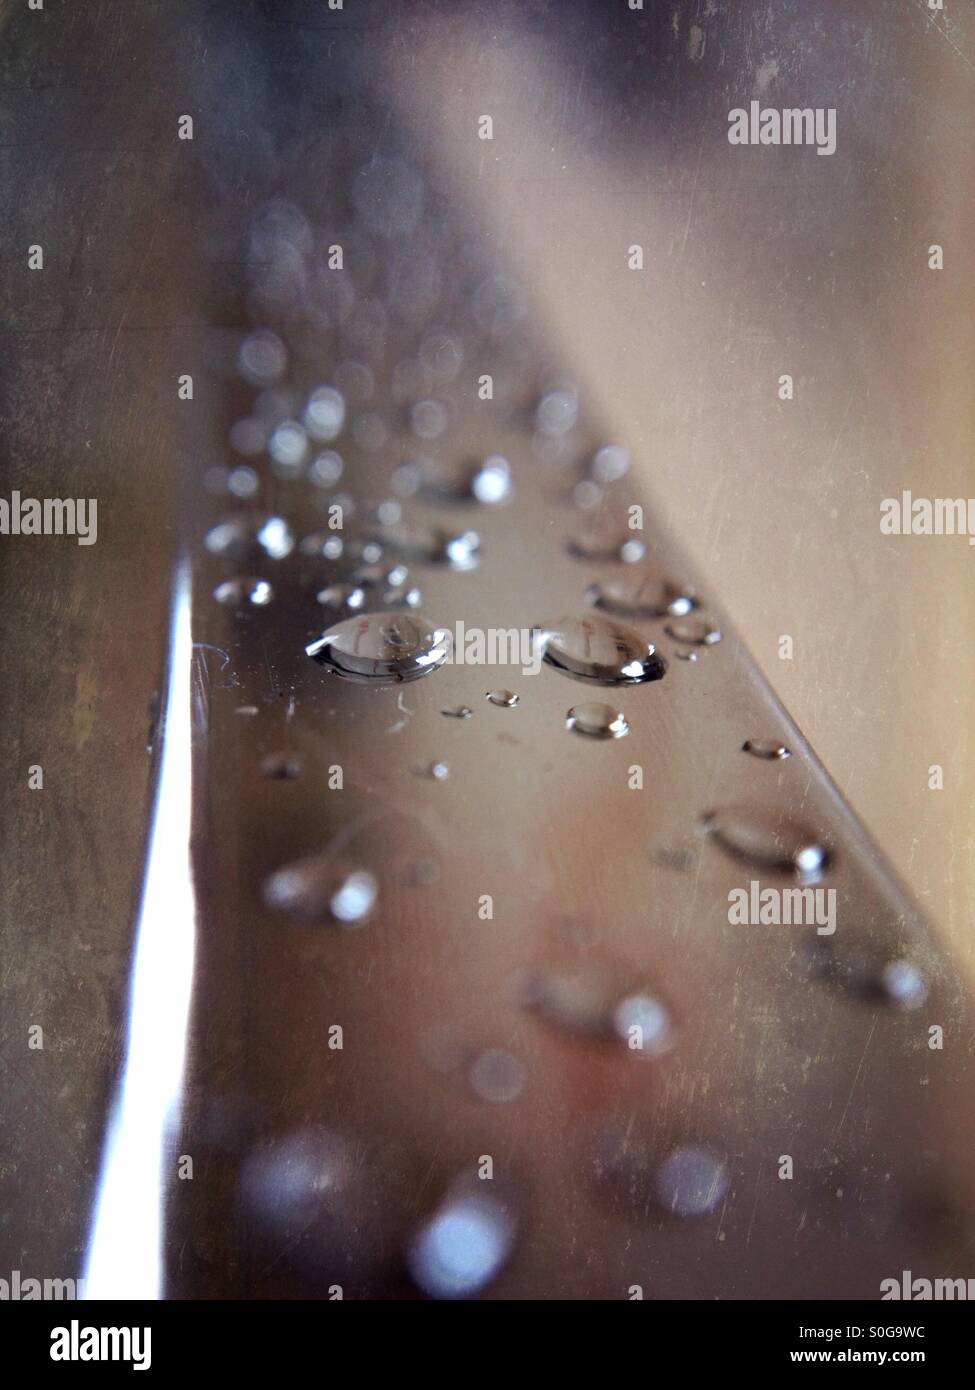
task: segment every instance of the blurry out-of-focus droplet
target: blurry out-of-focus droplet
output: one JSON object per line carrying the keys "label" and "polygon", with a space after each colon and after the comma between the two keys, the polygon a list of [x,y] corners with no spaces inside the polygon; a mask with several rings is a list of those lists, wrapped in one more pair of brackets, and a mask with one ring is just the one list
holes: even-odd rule
{"label": "blurry out-of-focus droplet", "polygon": [[494,1104],[507,1103],[517,1098],[523,1090],[527,1077],[527,1072],[524,1063],[512,1054],[500,1049],[491,1049],[478,1055],[471,1066],[469,1076],[472,1088],[481,1099]]}
{"label": "blurry out-of-focus droplet", "polygon": [[343,871],[324,856],[311,856],[274,872],[264,883],[264,900],[268,906],[306,921],[332,920],[345,924],[353,924],[363,921],[371,914],[378,898],[378,885],[374,875],[364,870]]}
{"label": "blurry out-of-focus droplet", "polygon": [[675,1149],[659,1166],[656,1173],[655,1186],[658,1201],[664,1209],[680,1217],[698,1217],[707,1215],[715,1210],[726,1196],[730,1183],[727,1168],[721,1159],[708,1149],[688,1146]]}
{"label": "blurry out-of-focus droplet", "polygon": [[271,600],[273,592],[270,584],[260,578],[248,576],[242,576],[222,582],[214,589],[214,596],[219,603],[242,610],[250,606],[266,606]]}
{"label": "blurry out-of-focus droplet", "polygon": [[430,1297],[440,1299],[459,1299],[475,1296],[498,1275],[511,1253],[515,1236],[515,1224],[506,1207],[486,1193],[460,1193],[447,1199],[419,1230],[408,1252],[408,1265],[414,1281]]}

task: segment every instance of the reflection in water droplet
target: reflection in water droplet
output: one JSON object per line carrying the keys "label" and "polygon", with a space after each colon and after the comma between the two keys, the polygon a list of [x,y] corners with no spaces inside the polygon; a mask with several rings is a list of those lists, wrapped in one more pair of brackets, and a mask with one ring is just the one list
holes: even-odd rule
{"label": "reflection in water droplet", "polygon": [[595,583],[587,590],[587,598],[595,607],[618,616],[634,618],[655,618],[669,615],[684,616],[698,604],[692,586],[649,574],[639,574],[631,578],[627,577]]}
{"label": "reflection in water droplet", "polygon": [[453,707],[445,708],[440,712],[445,716],[457,719],[466,719],[472,717],[473,711],[470,707],[463,705]]}
{"label": "reflection in water droplet", "polygon": [[766,760],[783,760],[791,756],[791,750],[778,740],[770,739],[763,739],[755,740],[749,739],[743,743],[742,750],[747,752],[758,758]]}
{"label": "reflection in water droplet", "polygon": [[624,714],[608,704],[593,702],[574,706],[568,710],[565,727],[578,733],[596,738],[605,739],[619,738],[629,733],[629,726]]}
{"label": "reflection in water droplet", "polygon": [[728,807],[708,814],[702,818],[702,828],[730,857],[755,867],[797,874],[805,883],[817,880],[830,865],[832,856],[808,827],[769,811],[740,807]]}
{"label": "reflection in water droplet", "polygon": [[656,652],[654,646],[632,630],[605,618],[591,616],[580,619],[564,619],[540,635],[544,661],[563,673],[581,681],[604,685],[622,685],[648,682],[662,678],[666,670],[666,662]]}
{"label": "reflection in water droplet", "polygon": [[315,921],[327,918],[346,924],[358,923],[366,919],[374,908],[378,895],[378,883],[371,873],[359,870],[345,873],[325,856],[312,856],[277,871],[266,880],[264,886],[264,900],[268,906],[307,921]]}
{"label": "reflection in water droplet", "polygon": [[496,1104],[507,1103],[517,1098],[523,1090],[527,1077],[527,1071],[520,1059],[503,1050],[493,1049],[480,1054],[473,1063],[470,1070],[470,1080],[472,1088],[481,1099]]}
{"label": "reflection in water droplet", "polygon": [[693,646],[711,646],[721,641],[722,635],[707,618],[689,618],[682,621],[668,623],[665,627],[667,634],[676,641]]}
{"label": "reflection in water droplet", "polygon": [[655,1184],[658,1200],[665,1209],[681,1217],[695,1217],[709,1214],[717,1208],[727,1193],[730,1180],[725,1164],[712,1151],[694,1147],[683,1147],[675,1150],[657,1169]]}
{"label": "reflection in water droplet", "polygon": [[272,586],[262,579],[250,576],[242,576],[222,582],[214,589],[214,598],[223,605],[243,609],[250,605],[255,606],[265,606],[272,600]]}
{"label": "reflection in water droplet", "polygon": [[510,1254],[515,1236],[515,1224],[505,1207],[490,1194],[459,1194],[447,1199],[420,1229],[407,1255],[410,1272],[417,1285],[430,1297],[441,1299],[458,1299],[472,1296],[484,1288],[500,1271]]}
{"label": "reflection in water droplet", "polygon": [[260,769],[263,775],[271,779],[292,780],[301,776],[303,769],[302,761],[297,755],[289,753],[275,753],[269,755],[262,760]]}
{"label": "reflection in water droplet", "polygon": [[519,696],[510,690],[502,689],[496,689],[486,693],[486,698],[494,705],[499,707],[510,708],[515,707],[519,702]]}
{"label": "reflection in water droplet", "polygon": [[379,685],[401,683],[414,680],[428,674],[446,661],[450,648],[450,634],[413,615],[384,612],[348,619],[334,626],[306,648],[306,653],[329,672],[354,682]]}

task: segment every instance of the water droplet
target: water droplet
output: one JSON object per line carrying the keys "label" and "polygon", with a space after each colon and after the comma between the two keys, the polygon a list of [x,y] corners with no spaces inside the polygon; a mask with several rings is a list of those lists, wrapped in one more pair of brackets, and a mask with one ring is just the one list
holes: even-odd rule
{"label": "water droplet", "polygon": [[796,874],[805,882],[815,882],[830,865],[832,856],[810,829],[794,821],[777,815],[773,812],[742,807],[729,807],[707,814],[702,820],[702,828],[731,858],[756,867]]}
{"label": "water droplet", "polygon": [[518,705],[520,697],[512,691],[504,689],[496,689],[486,693],[486,698],[495,706],[507,708],[512,708]]}
{"label": "water droplet", "polygon": [[665,631],[674,640],[690,646],[710,646],[722,641],[722,633],[706,618],[690,618],[682,621],[668,623],[665,627]]}
{"label": "water droplet", "polygon": [[700,658],[700,654],[695,650],[686,650],[678,649],[674,652],[678,659],[694,663],[698,662]]}
{"label": "water droplet", "polygon": [[259,578],[248,576],[242,576],[222,582],[214,590],[214,598],[223,605],[243,609],[249,606],[266,606],[272,599],[272,589],[270,584]]}
{"label": "water droplet", "polygon": [[923,1004],[927,996],[927,985],[921,972],[913,962],[905,958],[900,958],[887,963],[880,972],[880,986],[885,996],[892,1002],[906,1009],[915,1009]]}
{"label": "water droplet", "polygon": [[504,1050],[492,1049],[480,1054],[473,1063],[470,1070],[470,1083],[476,1094],[483,1100],[496,1104],[508,1103],[520,1096],[527,1078],[527,1071],[522,1061]]}
{"label": "water droplet", "polygon": [[658,1200],[665,1209],[681,1217],[695,1217],[707,1215],[718,1207],[727,1193],[730,1181],[726,1166],[717,1155],[706,1149],[694,1147],[682,1147],[674,1150],[660,1165],[656,1173],[655,1186]]}
{"label": "water droplet", "polygon": [[447,429],[448,421],[447,411],[439,401],[427,399],[415,402],[410,411],[410,422],[413,433],[420,439],[431,440],[439,437]]}
{"label": "water droplet", "polygon": [[568,549],[573,556],[590,561],[637,563],[645,558],[646,550],[644,541],[616,525],[599,524],[577,534],[568,541]]}
{"label": "water droplet", "polygon": [[277,560],[285,558],[294,548],[294,537],[288,524],[281,516],[261,517],[242,515],[228,518],[211,528],[205,535],[204,544],[211,553],[229,556],[240,559],[257,549],[261,550],[270,558]]}
{"label": "water droplet", "polygon": [[618,616],[634,618],[656,618],[669,615],[684,616],[696,606],[697,600],[692,587],[672,580],[641,573],[632,578],[627,577],[593,584],[587,591],[587,598],[595,607]]}
{"label": "water droplet", "polygon": [[495,1278],[509,1257],[515,1239],[515,1224],[505,1206],[487,1193],[465,1194],[450,1197],[422,1226],[408,1252],[408,1265],[414,1281],[430,1298],[457,1299],[474,1296]]}
{"label": "water droplet", "polygon": [[342,1196],[354,1170],[349,1148],[339,1136],[319,1128],[308,1128],[276,1139],[252,1151],[245,1159],[241,1168],[240,1195],[250,1214],[264,1234],[274,1237],[275,1241],[298,1242],[303,1233],[322,1219]]}
{"label": "water droplet", "polygon": [[331,561],[337,560],[343,555],[344,547],[343,538],[330,531],[320,531],[308,534],[300,541],[298,549],[302,554],[318,556]]}
{"label": "water droplet", "polygon": [[448,779],[449,775],[449,767],[444,761],[435,761],[417,770],[423,775],[439,781],[444,781]]}
{"label": "water droplet", "polygon": [[743,743],[742,750],[747,752],[758,758],[766,760],[783,760],[791,756],[791,750],[777,739],[763,739],[755,740],[749,739]]}
{"label": "water droplet", "polygon": [[621,685],[647,682],[662,678],[666,670],[666,662],[656,652],[654,646],[632,630],[610,620],[599,617],[586,617],[581,619],[564,619],[552,629],[545,630],[540,637],[545,662],[563,673],[581,681],[604,685]]}
{"label": "water droplet", "polygon": [[260,481],[258,474],[253,468],[244,465],[233,468],[227,477],[227,489],[233,496],[243,499],[252,497],[257,493]]}
{"label": "water droplet", "polygon": [[266,880],[264,887],[264,901],[270,907],[307,921],[317,921],[329,918],[345,925],[364,921],[372,911],[378,898],[378,886],[373,874],[361,870],[342,872],[328,856],[320,855],[309,857],[277,871]]}
{"label": "water droplet", "polygon": [[294,478],[300,473],[307,453],[308,441],[305,429],[295,421],[287,420],[276,427],[268,442],[268,450],[276,475],[285,478]]}
{"label": "water droplet", "polygon": [[459,533],[451,532],[436,528],[414,527],[384,527],[379,540],[393,552],[408,560],[447,565],[454,570],[464,571],[474,569],[479,562],[480,537],[472,530]]}
{"label": "water droplet", "polygon": [[510,500],[513,490],[508,461],[499,455],[493,455],[485,459],[470,481],[470,491],[476,500],[487,505],[497,505]]}
{"label": "water droplet", "polygon": [[329,488],[339,481],[343,473],[344,463],[340,455],[336,451],[328,450],[317,455],[309,466],[308,473],[309,480],[316,486],[323,488]]}
{"label": "water droplet", "polygon": [[296,754],[288,753],[275,753],[269,755],[262,760],[260,769],[263,775],[269,778],[284,780],[293,780],[301,776],[303,769],[302,761]]}
{"label": "water droplet", "polygon": [[354,682],[370,684],[396,684],[414,680],[428,674],[446,661],[450,650],[450,634],[413,615],[384,612],[347,619],[331,628],[306,648],[306,653],[331,673]]}
{"label": "water droplet", "polygon": [[614,1029],[617,1035],[636,1055],[648,1058],[658,1058],[670,1051],[673,1046],[674,1032],[669,1011],[659,999],[647,993],[638,993],[627,996],[617,1006],[613,1015]]}
{"label": "water droplet", "polygon": [[521,1004],[550,1025],[570,1032],[598,1038],[607,1038],[613,1033],[612,1016],[616,1001],[611,983],[605,976],[594,971],[579,969],[535,971],[524,980],[519,991]]}
{"label": "water droplet", "polygon": [[463,705],[441,709],[441,713],[448,717],[458,719],[467,719],[473,716],[473,711],[470,707]]}
{"label": "water droplet", "polygon": [[246,336],[241,344],[238,356],[238,365],[242,376],[254,386],[263,386],[276,381],[282,377],[287,367],[287,351],[281,339],[270,330],[260,329]]}
{"label": "water droplet", "polygon": [[593,702],[574,706],[568,710],[565,727],[578,733],[601,739],[619,738],[629,733],[629,726],[624,714],[608,704]]}
{"label": "water droplet", "polygon": [[338,583],[326,587],[319,591],[316,597],[318,603],[336,612],[353,612],[361,610],[365,603],[366,596],[364,591],[359,585]]}
{"label": "water droplet", "polygon": [[344,425],[346,413],[345,401],[341,393],[331,386],[321,386],[312,392],[308,399],[304,414],[304,424],[308,434],[317,442],[328,442],[335,438],[341,431]]}
{"label": "water droplet", "polygon": [[628,452],[622,445],[605,445],[597,451],[590,464],[590,474],[596,482],[606,484],[622,478],[628,472],[630,460]]}
{"label": "water droplet", "polygon": [[574,392],[569,390],[554,390],[544,395],[537,405],[535,419],[536,427],[542,435],[563,436],[573,429],[578,416],[578,401]]}

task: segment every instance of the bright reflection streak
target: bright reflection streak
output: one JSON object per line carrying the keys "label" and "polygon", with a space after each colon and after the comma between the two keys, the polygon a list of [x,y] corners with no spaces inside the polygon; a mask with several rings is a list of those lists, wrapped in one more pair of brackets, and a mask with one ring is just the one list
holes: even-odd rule
{"label": "bright reflection streak", "polygon": [[161,1298],[163,1293],[163,1204],[166,1187],[174,1175],[176,1153],[171,1147],[180,1113],[194,962],[195,902],[190,859],[191,795],[191,635],[188,573],[181,568],[176,575],[170,633],[170,669],[162,736],[161,759],[135,943],[124,1070],[114,1103],[92,1222],[85,1274],[85,1298],[139,1300]]}

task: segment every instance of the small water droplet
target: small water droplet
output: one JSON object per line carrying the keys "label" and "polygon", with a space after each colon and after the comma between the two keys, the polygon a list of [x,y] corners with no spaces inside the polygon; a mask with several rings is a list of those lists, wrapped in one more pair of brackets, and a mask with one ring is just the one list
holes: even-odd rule
{"label": "small water droplet", "polygon": [[702,820],[702,828],[729,857],[753,866],[798,875],[805,883],[817,880],[830,865],[832,856],[814,833],[803,825],[769,811],[740,807],[729,807],[707,814]]}
{"label": "small water droplet", "polygon": [[687,650],[677,649],[675,652],[676,657],[681,660],[694,663],[698,662],[700,658],[699,652],[694,650]]}
{"label": "small water droplet", "polygon": [[713,1212],[721,1203],[728,1191],[730,1180],[726,1166],[718,1156],[709,1150],[695,1147],[676,1148],[660,1165],[655,1176],[655,1187],[658,1200],[664,1209],[682,1217],[699,1217]]}
{"label": "small water droplet", "polygon": [[293,780],[301,776],[303,769],[302,761],[296,754],[288,753],[274,753],[267,756],[262,760],[260,769],[263,775],[269,778],[284,780]]}
{"label": "small water droplet", "polygon": [[486,693],[486,697],[493,705],[505,708],[512,708],[518,705],[520,697],[512,691],[504,689],[496,689]]}
{"label": "small water droplet", "polygon": [[444,781],[448,779],[449,775],[449,767],[444,761],[434,761],[418,769],[421,775],[440,781]]}
{"label": "small water droplet", "polygon": [[783,760],[791,756],[791,750],[777,739],[760,739],[756,740],[748,739],[743,744],[741,749],[758,758],[766,760]]}
{"label": "small water droplet", "polygon": [[360,870],[343,872],[326,856],[313,856],[276,871],[265,881],[264,900],[268,906],[307,921],[329,919],[346,924],[354,924],[365,920],[373,910],[378,896],[378,886],[373,874]]}
{"label": "small water droplet", "polygon": [[307,555],[319,556],[327,560],[334,561],[342,557],[344,549],[344,543],[343,538],[330,531],[320,531],[311,533],[302,538],[298,548],[301,553]]}
{"label": "small water droplet", "polygon": [[457,719],[467,719],[473,716],[473,711],[470,707],[463,705],[441,709],[441,713],[445,716]]}
{"label": "small water droplet", "polygon": [[632,630],[608,619],[591,616],[579,619],[564,619],[541,634],[542,654],[546,663],[572,678],[595,684],[618,685],[642,683],[662,678],[666,670],[666,662],[656,652],[654,646]]}
{"label": "small water droplet", "polygon": [[568,541],[568,549],[573,556],[590,561],[637,563],[645,558],[646,547],[643,541],[617,524],[599,524],[577,534]]}
{"label": "small water droplet", "polygon": [[710,646],[722,641],[722,633],[706,618],[689,618],[684,620],[666,624],[665,631],[674,640],[690,646]]}
{"label": "small water droplet", "polygon": [[627,577],[594,583],[587,591],[587,598],[596,607],[617,616],[648,619],[666,616],[683,616],[690,612],[698,603],[692,586],[650,574],[638,574],[632,578]]}
{"label": "small water droplet", "polygon": [[623,446],[611,444],[604,446],[597,451],[590,464],[590,474],[596,482],[606,484],[616,481],[624,476],[629,468],[630,460],[628,452]]}
{"label": "small water droplet", "polygon": [[477,1095],[483,1100],[496,1104],[508,1103],[520,1096],[527,1078],[527,1071],[522,1061],[504,1050],[492,1049],[480,1054],[473,1063],[470,1070],[470,1083]]}
{"label": "small water droplet", "polygon": [[454,570],[463,571],[474,569],[479,563],[480,538],[477,533],[471,530],[458,533],[436,528],[405,526],[384,527],[380,539],[383,545],[406,560],[447,565]]}
{"label": "small water droplet", "polygon": [[353,612],[361,610],[365,603],[365,592],[360,586],[339,583],[330,585],[318,592],[317,597],[318,603],[336,612]]}
{"label": "small water droplet", "polygon": [[294,537],[288,524],[281,516],[257,517],[243,515],[228,518],[211,528],[205,535],[204,544],[211,553],[229,556],[240,559],[259,549],[270,558],[277,560],[285,558],[294,548]]}
{"label": "small water droplet", "polygon": [[554,390],[545,394],[538,403],[535,415],[535,424],[540,433],[550,436],[563,436],[573,429],[578,416],[578,399],[572,390]]}
{"label": "small water droplet", "polygon": [[407,1261],[413,1279],[428,1296],[439,1299],[460,1299],[476,1295],[497,1276],[509,1257],[514,1243],[516,1228],[508,1209],[489,1193],[458,1193],[448,1198],[420,1229],[408,1252]]}
{"label": "small water droplet", "polygon": [[921,972],[913,962],[905,958],[900,958],[890,962],[884,966],[880,974],[881,988],[885,996],[902,1008],[913,1009],[920,1007],[927,997],[927,985]]}
{"label": "small water droplet", "polygon": [[578,733],[600,739],[620,738],[629,733],[629,726],[624,714],[608,704],[591,702],[571,707],[566,716],[566,727]]}
{"label": "small water droplet", "polygon": [[346,408],[344,398],[340,392],[329,386],[322,386],[313,391],[308,399],[304,415],[304,425],[309,435],[318,442],[332,441],[341,431],[345,422]]}
{"label": "small water droplet", "polygon": [[511,499],[513,489],[508,461],[499,455],[493,455],[485,459],[470,481],[470,491],[476,500],[487,505],[498,505]]}
{"label": "small water droplet", "polygon": [[336,624],[306,648],[306,653],[329,672],[354,682],[370,684],[396,684],[414,680],[428,674],[446,661],[450,650],[450,634],[413,615],[385,612],[355,617]]}
{"label": "small water droplet", "polygon": [[669,1011],[661,1001],[651,994],[642,992],[629,995],[618,1004],[613,1015],[614,1030],[617,1036],[635,1055],[653,1059],[661,1057],[672,1049],[674,1041],[674,1029]]}
{"label": "small water droplet", "polygon": [[260,578],[249,576],[242,576],[222,582],[214,590],[214,598],[221,604],[243,610],[249,606],[266,606],[271,600],[273,592],[270,584]]}

